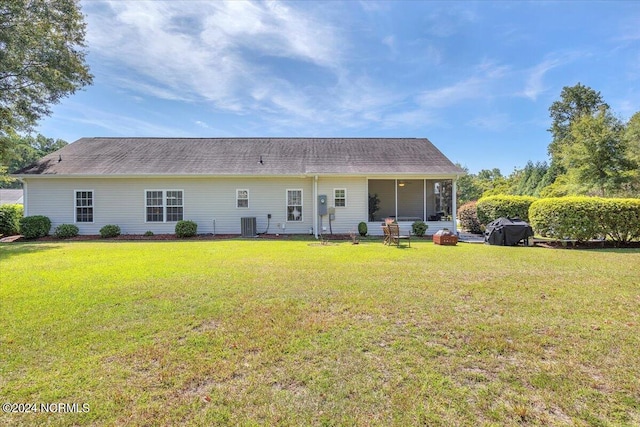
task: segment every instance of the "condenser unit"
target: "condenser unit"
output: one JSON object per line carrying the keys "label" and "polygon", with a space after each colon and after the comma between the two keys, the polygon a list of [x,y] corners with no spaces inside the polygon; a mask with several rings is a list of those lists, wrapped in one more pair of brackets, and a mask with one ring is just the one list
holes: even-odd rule
{"label": "condenser unit", "polygon": [[242,237],[255,237],[257,233],[256,230],[256,217],[242,217],[241,220],[241,233]]}

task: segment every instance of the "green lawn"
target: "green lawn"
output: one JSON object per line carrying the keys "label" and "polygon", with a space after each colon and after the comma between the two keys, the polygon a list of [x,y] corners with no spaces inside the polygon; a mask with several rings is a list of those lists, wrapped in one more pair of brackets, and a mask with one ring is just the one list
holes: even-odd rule
{"label": "green lawn", "polygon": [[411,248],[389,248],[378,242],[338,243],[322,246],[309,241],[222,240],[158,242],[66,242],[0,244],[0,403],[88,403],[89,413],[0,414],[0,424],[105,425],[440,425],[444,426],[519,425],[640,426],[640,250],[569,250],[461,244],[446,248],[427,242],[412,242]]}

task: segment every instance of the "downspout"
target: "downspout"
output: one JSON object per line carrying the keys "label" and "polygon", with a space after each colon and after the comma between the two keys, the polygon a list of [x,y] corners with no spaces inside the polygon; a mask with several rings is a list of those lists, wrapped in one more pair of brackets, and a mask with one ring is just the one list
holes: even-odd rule
{"label": "downspout", "polygon": [[27,188],[27,182],[21,178],[18,179],[23,182],[23,216],[25,217],[29,216],[28,211],[28,198],[27,193],[28,195]]}
{"label": "downspout", "polygon": [[314,236],[317,240],[318,238],[318,199],[318,175],[314,176],[313,195],[313,218],[314,216],[313,227]]}

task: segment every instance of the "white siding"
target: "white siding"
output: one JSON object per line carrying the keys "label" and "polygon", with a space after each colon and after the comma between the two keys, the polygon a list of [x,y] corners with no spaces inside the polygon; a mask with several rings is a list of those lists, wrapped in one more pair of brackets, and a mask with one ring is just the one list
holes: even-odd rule
{"label": "white siding", "polygon": [[[335,211],[335,219],[331,224],[331,230],[337,234],[345,234],[351,232],[357,232],[357,227],[359,222],[368,220],[368,204],[367,179],[363,177],[320,177],[318,181],[318,195],[327,195],[328,207],[335,207]],[[336,207],[334,201],[334,189],[346,189],[346,207]],[[329,216],[322,216],[322,226],[326,227],[326,231],[320,230],[323,234],[329,232]]]}
{"label": "white siding", "polygon": [[[52,230],[58,225],[65,223],[74,224],[74,189],[89,188],[94,191],[94,223],[76,223],[82,234],[98,234],[101,227],[107,224],[119,225],[123,234],[141,234],[149,230],[155,233],[174,233],[175,222],[161,223],[145,221],[145,190],[150,189],[168,190],[183,189],[184,219],[196,221],[199,233],[213,233],[213,219],[216,219],[216,234],[240,234],[240,217],[256,217],[258,232],[265,232],[267,225],[267,214],[272,214],[268,233],[283,233],[280,224],[286,224],[285,233],[306,234],[313,225],[313,178],[143,178],[139,179],[109,178],[75,179],[58,178],[28,179],[29,197],[25,202],[29,215],[46,215],[52,220]],[[286,222],[286,189],[303,189],[303,222]],[[236,208],[236,192],[238,188],[249,189],[249,208]],[[352,194],[357,195],[358,191],[354,189]]]}

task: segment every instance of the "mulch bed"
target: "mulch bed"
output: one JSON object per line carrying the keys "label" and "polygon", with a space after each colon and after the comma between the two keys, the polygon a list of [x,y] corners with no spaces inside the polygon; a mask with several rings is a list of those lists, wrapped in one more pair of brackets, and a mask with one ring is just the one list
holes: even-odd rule
{"label": "mulch bed", "polygon": [[640,241],[629,242],[629,243],[622,245],[612,241],[590,241],[582,242],[560,241],[536,241],[535,246],[554,249],[594,249],[627,248],[640,248]]}

